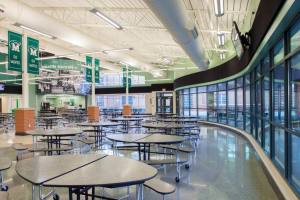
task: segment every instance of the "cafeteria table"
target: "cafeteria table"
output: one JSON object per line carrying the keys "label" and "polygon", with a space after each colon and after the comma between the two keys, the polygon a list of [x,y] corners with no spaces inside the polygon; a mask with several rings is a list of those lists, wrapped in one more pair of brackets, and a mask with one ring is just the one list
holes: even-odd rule
{"label": "cafeteria table", "polygon": [[160,129],[165,131],[165,134],[171,134],[175,132],[175,134],[177,130],[184,129],[190,129],[200,126],[197,124],[180,124],[176,123],[158,122],[157,121],[155,122],[144,123],[143,122],[142,127],[150,129]]}
{"label": "cafeteria table", "polygon": [[[46,137],[47,139],[45,140],[47,144],[47,148],[45,151],[50,153],[51,155],[52,153],[53,152],[49,150],[55,150],[59,155],[62,150],[66,150],[70,149],[71,150],[70,148],[66,149],[61,148],[62,143],[61,142],[64,138],[69,137],[73,137],[82,133],[82,130],[78,128],[68,128],[64,127],[66,128],[61,128],[48,130],[40,129],[36,129],[29,131],[26,132],[26,134],[31,135],[33,140],[33,151],[36,150],[37,146],[37,142],[38,142],[37,138],[40,137]],[[55,143],[55,148],[53,148],[53,146]]]}
{"label": "cafeteria table", "polygon": [[138,127],[139,125],[140,127],[140,124],[143,119],[144,118],[133,117],[127,118],[129,117],[118,117],[116,118],[111,118],[110,120],[114,122],[121,122],[123,126],[123,129],[127,131],[128,131],[129,127],[129,122],[136,122]]}
{"label": "cafeteria table", "polygon": [[177,146],[176,151],[176,160],[177,177],[174,179],[178,182],[180,178],[179,153],[178,151],[180,142],[181,143],[185,141],[184,137],[172,135],[158,134],[116,134],[112,135],[108,135],[107,138],[110,140],[114,142],[133,143],[137,144],[138,148],[139,160],[142,160],[141,152],[142,152],[141,146],[143,146],[143,159],[146,163],[150,163],[150,150],[151,144],[159,145],[172,144]]}
{"label": "cafeteria table", "polygon": [[47,130],[48,128],[52,129],[53,125],[53,121],[58,120],[63,118],[59,116],[41,116],[37,118],[45,122],[46,128]]}
{"label": "cafeteria table", "polygon": [[78,126],[87,127],[93,127],[95,134],[95,144],[96,146],[100,144],[102,144],[103,136],[103,127],[113,127],[121,125],[121,123],[112,122],[108,121],[104,121],[100,122],[88,122],[78,123]]}
{"label": "cafeteria table", "polygon": [[[109,156],[102,154],[88,154],[84,155],[78,155],[46,156],[35,157],[19,161],[16,166],[17,174],[27,181],[33,184],[32,189],[33,200],[36,200],[35,189],[38,189],[39,196],[39,200],[45,199],[51,195],[57,195],[54,190],[44,196],[42,192],[43,187],[58,187],[69,188],[69,199],[73,200],[73,193],[80,195],[81,189],[85,190],[84,195],[94,198],[105,198],[95,194],[95,187],[125,187],[135,185],[137,186],[137,199],[143,199],[143,184],[144,182],[153,178],[157,175],[157,169],[154,168],[144,163],[136,161],[132,159],[121,157]],[[88,194],[86,190],[92,189],[92,193]]]}
{"label": "cafeteria table", "polygon": [[9,158],[2,158],[4,157],[0,158],[0,184],[1,188],[0,188],[2,191],[6,191],[8,190],[8,186],[4,184],[3,171],[9,169],[11,166],[11,160],[7,159]]}
{"label": "cafeteria table", "polygon": [[188,119],[182,118],[158,118],[157,121],[164,122],[181,124],[185,124],[196,123],[200,120],[196,118],[186,118]]}

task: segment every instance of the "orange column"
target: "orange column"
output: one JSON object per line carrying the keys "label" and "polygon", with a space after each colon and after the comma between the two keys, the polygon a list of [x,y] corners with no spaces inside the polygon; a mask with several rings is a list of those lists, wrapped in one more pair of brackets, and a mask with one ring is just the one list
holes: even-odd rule
{"label": "orange column", "polygon": [[123,107],[123,113],[122,111],[123,116],[130,116],[132,113],[131,105],[127,104],[124,104]]}
{"label": "orange column", "polygon": [[100,119],[100,114],[99,107],[97,106],[88,106],[88,110],[87,108],[88,114],[88,121],[91,122],[98,122]]}
{"label": "orange column", "polygon": [[29,131],[35,128],[35,114],[34,109],[30,108],[19,108],[21,109],[17,109],[15,114],[16,130],[16,135],[25,135],[27,131]]}

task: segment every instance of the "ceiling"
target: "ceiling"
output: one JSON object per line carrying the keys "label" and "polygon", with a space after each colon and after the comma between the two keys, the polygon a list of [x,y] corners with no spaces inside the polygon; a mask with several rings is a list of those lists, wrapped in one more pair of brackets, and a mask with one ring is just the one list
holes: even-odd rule
{"label": "ceiling", "polygon": [[[193,64],[182,48],[176,43],[169,32],[148,7],[143,0],[50,0],[19,0],[23,3],[71,27],[95,39],[103,44],[103,48],[116,49],[132,47],[134,50],[113,55],[100,54],[96,56],[105,61],[107,65],[117,65],[122,59],[119,55],[125,54],[151,67],[150,70],[165,68],[171,70],[177,70],[177,77],[198,71],[197,67]],[[195,24],[198,30],[206,58],[210,60],[210,67],[213,67],[233,57],[235,53],[230,40],[232,21],[236,21],[242,31],[248,31],[253,20],[252,12],[255,12],[259,4],[259,0],[224,0],[224,15],[220,17],[215,17],[213,0],[182,0],[190,18]],[[82,46],[69,43],[59,39],[51,40],[43,39],[55,45],[60,46],[72,52],[88,52],[89,50]],[[88,10],[96,8],[115,21],[124,28],[121,30],[117,30],[99,18]],[[223,47],[218,47],[217,32],[225,32],[225,42]],[[12,28],[10,19],[3,19],[4,25],[8,30]],[[225,60],[220,60],[219,55],[220,52],[225,52],[226,56]]]}

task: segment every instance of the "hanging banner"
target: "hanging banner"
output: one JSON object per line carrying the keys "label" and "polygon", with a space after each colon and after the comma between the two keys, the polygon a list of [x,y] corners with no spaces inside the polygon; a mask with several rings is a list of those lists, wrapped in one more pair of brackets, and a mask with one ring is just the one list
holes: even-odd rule
{"label": "hanging banner", "polygon": [[94,63],[95,65],[94,64],[95,69],[94,67],[95,71],[95,83],[100,83],[100,76],[99,78],[100,72],[100,60],[99,59],[95,59]]}
{"label": "hanging banner", "polygon": [[86,75],[86,81],[88,82],[92,82],[92,57],[88,56],[86,56],[86,69],[85,67]]}
{"label": "hanging banner", "polygon": [[22,72],[22,36],[23,35],[8,31],[8,70]]}
{"label": "hanging banner", "polygon": [[39,57],[39,41],[35,39],[28,37],[27,40],[27,72],[33,74],[39,75],[39,63],[40,63],[38,59]]}
{"label": "hanging banner", "polygon": [[128,87],[130,88],[132,84],[132,70],[130,69],[128,69]]}
{"label": "hanging banner", "polygon": [[122,80],[123,84],[123,87],[127,88],[126,87],[127,82],[126,75],[126,67],[124,64],[122,67],[123,76]]}

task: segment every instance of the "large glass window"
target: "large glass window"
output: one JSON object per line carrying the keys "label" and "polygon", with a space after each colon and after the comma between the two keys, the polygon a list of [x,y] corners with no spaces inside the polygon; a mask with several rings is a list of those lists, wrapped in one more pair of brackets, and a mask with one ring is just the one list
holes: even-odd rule
{"label": "large glass window", "polygon": [[244,125],[244,108],[243,101],[244,103],[243,81],[243,77],[242,77],[238,79],[237,78],[236,84],[237,90],[236,88],[237,96],[237,101],[236,105],[237,111],[237,117],[236,119],[237,123],[237,127],[241,129],[243,129]]}
{"label": "large glass window", "polygon": [[207,87],[207,104],[208,116],[208,120],[210,121],[217,122],[217,89],[216,85],[212,85]]}
{"label": "large glass window", "polygon": [[282,38],[275,46],[273,50],[274,60],[274,64],[277,64],[283,59],[284,55],[284,41]]}
{"label": "large glass window", "polygon": [[282,65],[277,66],[273,71],[273,95],[272,99],[273,103],[273,119],[276,123],[284,125],[284,107],[285,103],[284,98],[285,98],[284,81],[284,65],[280,64]]}
{"label": "large glass window", "polygon": [[228,119],[228,124],[232,126],[235,126],[236,118],[236,112],[235,108],[236,106],[235,89],[235,81],[229,81],[228,84],[228,109],[227,113]]}
{"label": "large glass window", "polygon": [[290,83],[291,95],[291,99],[290,110],[291,108],[290,115],[290,126],[293,130],[298,131],[300,131],[300,81],[299,83],[300,77],[300,54],[296,54],[290,61],[290,75],[291,79],[289,83]]}
{"label": "large glass window", "polygon": [[199,87],[198,90],[198,117],[202,120],[206,120],[207,118],[207,99],[206,88],[205,86],[203,87]]}
{"label": "large glass window", "polygon": [[227,100],[226,87],[226,83],[220,83],[222,84],[218,84],[218,92],[217,101],[217,105],[218,111],[217,109],[218,117],[218,122],[226,124],[227,122]]}
{"label": "large glass window", "polygon": [[290,40],[289,47],[290,45],[290,51],[292,51],[299,47],[300,45],[300,20],[297,20],[297,21],[294,25],[289,32]]}

